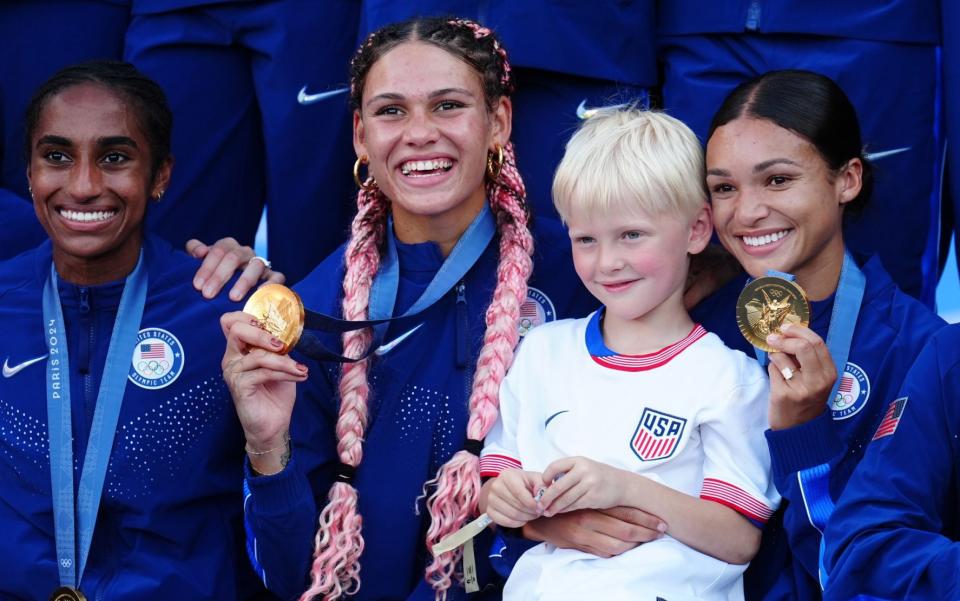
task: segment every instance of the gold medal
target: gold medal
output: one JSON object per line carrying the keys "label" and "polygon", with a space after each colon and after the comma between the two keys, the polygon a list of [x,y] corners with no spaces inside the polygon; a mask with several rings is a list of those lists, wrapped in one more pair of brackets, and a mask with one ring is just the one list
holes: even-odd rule
{"label": "gold medal", "polygon": [[48,601],[87,601],[86,596],[78,590],[71,587],[58,587],[51,595]]}
{"label": "gold medal", "polygon": [[303,331],[305,316],[304,306],[299,296],[291,289],[279,284],[266,284],[255,291],[245,304],[243,311],[252,316],[259,322],[260,327],[282,342],[284,346],[279,353],[286,354],[297,344]]}
{"label": "gold medal", "polygon": [[782,326],[788,323],[795,323],[805,326],[809,324],[810,310],[806,295],[800,286],[792,281],[772,276],[765,276],[750,282],[741,293],[738,299],[736,309],[737,322],[742,333],[751,344],[768,352],[773,352],[766,342],[766,337],[770,334],[779,334]]}

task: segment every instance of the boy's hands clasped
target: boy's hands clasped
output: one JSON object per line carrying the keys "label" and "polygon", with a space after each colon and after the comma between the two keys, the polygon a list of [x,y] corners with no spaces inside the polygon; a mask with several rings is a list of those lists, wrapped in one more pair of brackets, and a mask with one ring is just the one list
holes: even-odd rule
{"label": "boy's hands clasped", "polygon": [[607,509],[621,505],[622,486],[617,485],[622,476],[622,470],[584,457],[567,457],[552,462],[543,473],[512,469],[505,470],[490,483],[486,503],[486,512],[495,523],[505,527],[519,527],[542,516],[548,517],[581,509]]}
{"label": "boy's hands clasped", "polygon": [[540,473],[515,469],[506,469],[490,482],[486,508],[486,513],[498,525],[510,528],[518,528],[542,515],[542,507],[537,497],[545,486]]}

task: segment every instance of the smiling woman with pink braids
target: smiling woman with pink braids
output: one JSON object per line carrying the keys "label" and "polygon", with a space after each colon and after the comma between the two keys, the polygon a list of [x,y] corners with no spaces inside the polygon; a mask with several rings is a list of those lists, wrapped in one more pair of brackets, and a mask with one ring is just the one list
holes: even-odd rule
{"label": "smiling woman with pink braids", "polygon": [[[279,344],[241,313],[230,313],[221,320],[228,341],[223,366],[246,437],[248,458],[246,516],[250,557],[267,586],[285,598],[403,599],[465,596],[459,552],[433,557],[427,549],[476,515],[479,488],[478,457],[482,441],[497,418],[499,386],[521,335],[541,322],[584,314],[594,305],[575,277],[561,224],[544,219],[533,229],[510,138],[512,82],[507,54],[491,31],[473,22],[455,19],[416,19],[379,29],[362,44],[351,63],[354,143],[357,156],[358,208],[348,244],[323,262],[297,289],[307,307],[356,320],[416,314],[381,330],[361,330],[330,341],[347,356],[367,359],[342,365],[312,363],[304,357],[278,355]],[[497,596],[486,561],[489,539],[477,543],[479,588]]]}

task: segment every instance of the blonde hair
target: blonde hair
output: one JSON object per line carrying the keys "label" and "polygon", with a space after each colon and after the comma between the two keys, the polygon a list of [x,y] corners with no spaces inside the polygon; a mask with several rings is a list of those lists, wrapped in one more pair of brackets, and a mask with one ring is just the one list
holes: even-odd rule
{"label": "blonde hair", "polygon": [[555,174],[552,191],[555,206],[563,221],[568,221],[574,210],[602,213],[619,210],[634,211],[639,210],[654,215],[671,214],[684,219],[690,218],[706,203],[705,171],[702,147],[695,135],[683,122],[659,111],[612,107],[599,110],[585,120],[566,145],[566,150]]}

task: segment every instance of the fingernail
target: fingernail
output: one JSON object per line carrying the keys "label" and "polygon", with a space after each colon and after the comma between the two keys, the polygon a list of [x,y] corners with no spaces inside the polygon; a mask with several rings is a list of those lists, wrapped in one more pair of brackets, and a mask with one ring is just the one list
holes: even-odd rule
{"label": "fingernail", "polygon": [[260,324],[258,320],[254,318],[255,319],[250,319],[249,322],[252,325],[259,328]]}
{"label": "fingernail", "polygon": [[766,339],[769,345],[770,344],[774,344],[780,341],[781,340],[781,336],[777,334],[769,334]]}
{"label": "fingernail", "polygon": [[299,371],[306,372],[308,367],[302,364],[298,363],[297,364],[296,366]]}
{"label": "fingernail", "polygon": [[278,339],[274,337],[272,337],[270,341],[272,346],[277,347],[279,347],[278,348],[283,346],[283,343]]}
{"label": "fingernail", "polygon": [[205,279],[201,277],[198,277],[194,279],[194,285],[198,290],[202,288],[205,282]]}
{"label": "fingernail", "polygon": [[666,524],[661,522],[657,526],[657,530],[662,533],[665,533],[667,529],[667,525]]}
{"label": "fingernail", "polygon": [[781,325],[780,330],[782,332],[784,332],[793,327],[793,323],[788,322]]}

